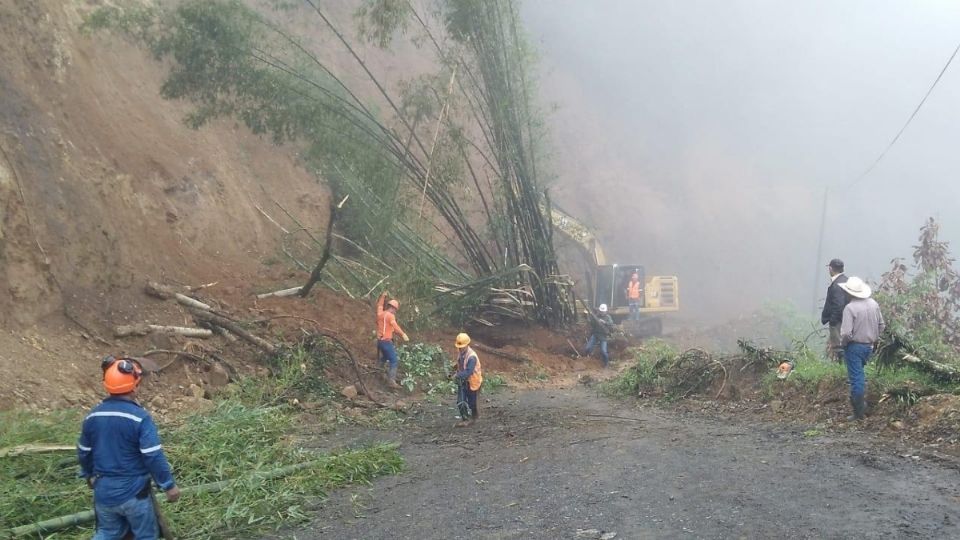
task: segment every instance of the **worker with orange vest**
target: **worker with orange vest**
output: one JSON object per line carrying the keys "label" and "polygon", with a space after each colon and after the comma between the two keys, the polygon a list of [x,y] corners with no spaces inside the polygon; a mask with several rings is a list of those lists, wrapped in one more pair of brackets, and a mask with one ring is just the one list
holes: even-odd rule
{"label": "worker with orange vest", "polygon": [[399,308],[399,303],[395,298],[385,303],[387,295],[383,292],[377,302],[377,343],[379,362],[388,364],[386,376],[387,384],[393,388],[400,388],[396,381],[398,361],[397,353],[393,341],[394,332],[398,333],[404,341],[409,341],[409,338],[396,321],[396,313]]}
{"label": "worker with orange vest", "polygon": [[[478,403],[478,397],[483,381],[481,364],[477,354],[469,345],[471,340],[467,333],[459,333],[454,342],[458,352],[458,356],[454,367],[455,371],[454,377],[458,384],[458,406],[461,416],[461,421],[455,426],[460,427],[468,426],[479,418]],[[469,407],[469,411],[465,410],[462,403]]]}
{"label": "worker with orange vest", "polygon": [[634,272],[631,277],[626,290],[626,296],[629,306],[630,320],[636,321],[640,319],[640,311],[642,295],[642,285],[640,282],[638,273]]}

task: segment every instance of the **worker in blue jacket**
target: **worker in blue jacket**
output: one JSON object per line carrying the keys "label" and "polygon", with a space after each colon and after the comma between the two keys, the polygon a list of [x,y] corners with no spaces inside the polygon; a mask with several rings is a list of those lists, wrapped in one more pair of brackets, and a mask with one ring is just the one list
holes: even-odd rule
{"label": "worker in blue jacket", "polygon": [[143,374],[141,365],[135,359],[108,356],[103,363],[103,385],[110,395],[91,411],[83,421],[82,430],[77,446],[81,473],[94,493],[94,505],[97,521],[94,540],[120,539],[131,532],[136,540],[152,540],[158,537],[158,522],[151,495],[150,478],[165,492],[167,501],[174,502],[181,496],[162,448],[155,423],[148,412],[134,400]]}

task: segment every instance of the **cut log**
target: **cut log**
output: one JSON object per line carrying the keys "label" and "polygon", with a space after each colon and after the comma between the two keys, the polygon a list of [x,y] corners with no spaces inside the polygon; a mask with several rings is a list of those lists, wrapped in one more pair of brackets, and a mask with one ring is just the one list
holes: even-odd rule
{"label": "cut log", "polygon": [[114,337],[121,338],[135,336],[145,336],[154,333],[172,335],[177,335],[194,338],[208,338],[213,336],[212,330],[201,328],[156,325],[148,324],[138,324],[136,325],[127,325],[117,326],[114,330]]}
{"label": "cut log", "polygon": [[159,283],[150,281],[144,286],[144,292],[148,295],[163,300],[168,300],[174,297],[176,293],[171,286],[164,285]]}
{"label": "cut log", "polygon": [[284,297],[293,296],[299,294],[303,287],[301,286],[285,289],[257,295],[257,299],[262,299],[270,297]]}
{"label": "cut log", "polygon": [[191,308],[190,312],[197,321],[220,327],[234,334],[240,338],[252,344],[268,354],[275,354],[277,349],[276,346],[244,329],[238,324],[226,318],[204,310]]}

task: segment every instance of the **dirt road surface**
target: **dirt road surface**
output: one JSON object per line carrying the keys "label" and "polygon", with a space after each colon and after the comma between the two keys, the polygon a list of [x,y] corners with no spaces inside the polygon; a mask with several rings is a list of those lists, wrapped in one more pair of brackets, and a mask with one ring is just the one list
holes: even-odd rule
{"label": "dirt road surface", "polygon": [[402,475],[378,480],[371,486],[336,492],[326,501],[312,526],[283,536],[301,538],[370,539],[545,539],[597,537],[614,531],[617,538],[960,538],[960,480],[957,469],[946,463],[914,458],[910,450],[862,432],[852,431],[813,436],[805,426],[758,422],[754,419],[712,417],[604,399],[588,387],[576,386],[564,389],[517,391],[483,396],[482,422],[466,429],[454,429],[454,412],[450,406],[430,405],[399,433],[357,432],[351,436],[359,441],[387,438],[401,441],[408,468]]}

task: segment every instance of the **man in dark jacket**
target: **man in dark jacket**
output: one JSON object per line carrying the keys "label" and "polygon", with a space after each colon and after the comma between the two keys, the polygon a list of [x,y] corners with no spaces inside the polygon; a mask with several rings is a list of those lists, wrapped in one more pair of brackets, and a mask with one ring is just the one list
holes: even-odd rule
{"label": "man in dark jacket", "polygon": [[828,265],[831,281],[827,290],[827,294],[821,316],[821,323],[829,326],[829,335],[827,343],[827,357],[843,363],[843,349],[841,345],[840,333],[843,311],[848,301],[848,297],[840,285],[846,283],[847,277],[844,273],[844,262],[835,258]]}
{"label": "man in dark jacket", "polygon": [[595,346],[599,344],[604,368],[609,365],[608,340],[612,332],[614,326],[614,322],[608,313],[607,304],[601,304],[598,309],[599,314],[592,312],[588,312],[589,322],[591,329],[591,334],[585,347],[585,355],[589,357]]}

